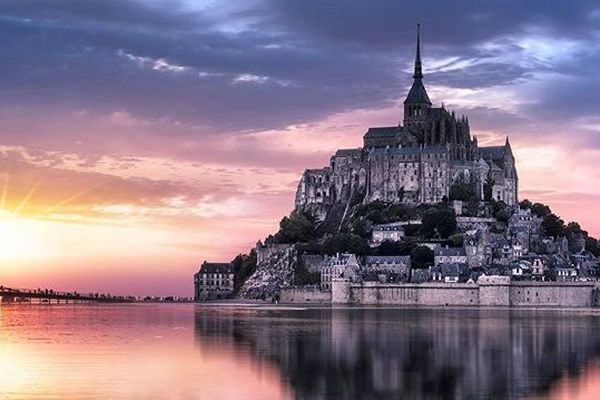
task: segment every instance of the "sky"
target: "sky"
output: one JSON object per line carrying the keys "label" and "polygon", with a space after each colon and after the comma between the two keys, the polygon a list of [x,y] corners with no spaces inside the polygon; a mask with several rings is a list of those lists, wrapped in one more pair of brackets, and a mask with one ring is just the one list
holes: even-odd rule
{"label": "sky", "polygon": [[5,0],[0,3],[0,284],[125,294],[192,295],[192,276],[203,260],[228,261],[277,229],[278,221],[292,210],[296,186],[303,170],[325,166],[335,149],[359,147],[368,126],[396,125],[402,118],[402,102],[410,86],[416,23],[420,21],[425,84],[433,103],[469,116],[472,131],[483,145],[502,144],[509,134],[520,176],[520,197],[548,204],[566,221],[577,220],[594,236],[600,236],[600,168],[600,4],[596,1],[493,1],[301,0]]}

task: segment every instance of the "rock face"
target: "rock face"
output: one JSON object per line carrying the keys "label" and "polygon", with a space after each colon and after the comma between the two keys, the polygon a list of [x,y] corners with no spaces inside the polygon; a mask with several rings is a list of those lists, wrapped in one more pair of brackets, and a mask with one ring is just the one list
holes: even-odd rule
{"label": "rock face", "polygon": [[287,244],[268,245],[264,246],[260,244],[257,247],[258,264],[256,270],[246,281],[239,292],[238,297],[244,299],[251,299],[272,300],[278,293],[281,287],[291,285],[293,278],[295,269],[298,264],[298,256],[294,245]]}

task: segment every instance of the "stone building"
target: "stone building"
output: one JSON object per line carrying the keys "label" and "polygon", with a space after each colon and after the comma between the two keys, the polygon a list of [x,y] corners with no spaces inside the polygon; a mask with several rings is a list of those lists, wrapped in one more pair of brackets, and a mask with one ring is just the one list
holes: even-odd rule
{"label": "stone building", "polygon": [[412,86],[404,102],[404,117],[401,125],[369,128],[364,136],[362,148],[338,150],[330,159],[330,165],[324,168],[306,170],[298,185],[295,202],[297,208],[310,212],[319,219],[324,219],[328,209],[335,203],[347,203],[357,201],[369,202],[377,200],[414,205],[439,202],[450,197],[451,188],[456,184],[469,185],[478,199],[485,199],[486,192],[491,194],[494,200],[500,200],[509,205],[516,205],[518,201],[518,177],[514,158],[508,137],[502,146],[480,147],[476,137],[471,135],[469,121],[465,116],[459,116],[443,107],[433,107],[424,85],[420,52],[420,39],[417,33],[417,46]]}
{"label": "stone building", "polygon": [[321,270],[321,290],[330,292],[332,280],[335,278],[345,278],[353,282],[359,275],[361,268],[361,266],[356,256],[353,254],[342,253],[344,254],[336,254],[335,256],[327,257]]}
{"label": "stone building", "polygon": [[434,265],[437,266],[441,264],[467,264],[468,262],[467,255],[464,248],[439,247],[434,250]]}
{"label": "stone building", "polygon": [[402,241],[405,235],[405,229],[401,223],[392,223],[388,224],[379,224],[373,226],[371,244],[377,246],[385,241],[389,241],[394,242]]}
{"label": "stone building", "polygon": [[234,266],[230,263],[211,263],[204,261],[201,266],[199,271],[194,276],[194,284],[195,288],[194,295],[195,302],[223,299],[232,294],[234,287]]}

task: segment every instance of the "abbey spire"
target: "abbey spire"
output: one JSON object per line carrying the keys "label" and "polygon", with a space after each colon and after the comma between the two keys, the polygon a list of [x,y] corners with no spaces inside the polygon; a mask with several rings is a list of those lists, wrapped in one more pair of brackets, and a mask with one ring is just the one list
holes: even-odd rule
{"label": "abbey spire", "polygon": [[422,71],[422,67],[420,53],[420,24],[421,23],[417,24],[417,41],[416,54],[414,66],[414,73],[413,78],[416,79],[421,79],[423,78]]}
{"label": "abbey spire", "polygon": [[411,126],[420,125],[420,122],[424,120],[431,105],[432,105],[422,81],[423,77],[421,60],[420,37],[420,24],[417,24],[417,38],[416,53],[414,65],[413,84],[404,102],[404,126]]}

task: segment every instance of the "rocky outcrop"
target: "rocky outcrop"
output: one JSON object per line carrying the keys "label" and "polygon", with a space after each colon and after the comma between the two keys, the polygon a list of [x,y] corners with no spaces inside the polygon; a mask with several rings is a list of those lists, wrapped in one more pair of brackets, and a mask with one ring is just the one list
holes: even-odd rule
{"label": "rocky outcrop", "polygon": [[245,282],[239,292],[238,297],[244,299],[251,299],[272,300],[278,293],[281,287],[288,286],[292,284],[295,269],[298,263],[298,256],[294,245],[285,245],[280,244],[264,246],[260,251],[261,255],[260,260],[254,273]]}

